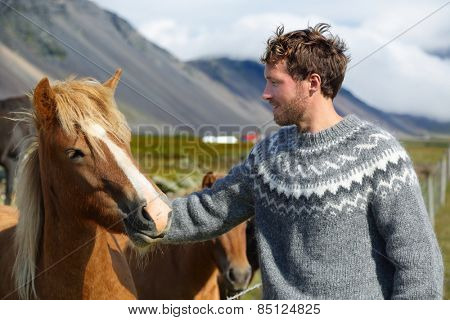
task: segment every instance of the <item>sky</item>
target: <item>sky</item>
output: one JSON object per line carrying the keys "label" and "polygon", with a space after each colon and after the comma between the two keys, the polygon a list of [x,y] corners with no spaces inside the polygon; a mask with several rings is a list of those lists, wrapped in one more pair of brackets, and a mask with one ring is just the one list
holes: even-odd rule
{"label": "sky", "polygon": [[[450,121],[450,2],[443,0],[357,1],[353,0],[331,1],[300,1],[288,0],[280,1],[258,0],[241,1],[235,0],[167,0],[163,1],[115,0],[93,0],[101,7],[114,12],[126,19],[148,39],[164,48],[183,61],[200,58],[225,56],[240,59],[251,59],[258,60],[264,50],[266,41],[279,25],[284,25],[286,31],[306,28],[320,22],[329,23],[332,27],[330,31],[344,40],[348,46],[351,59],[343,86],[369,104],[384,111],[420,115],[439,120]],[[448,52],[448,58],[439,58],[432,52]]]}

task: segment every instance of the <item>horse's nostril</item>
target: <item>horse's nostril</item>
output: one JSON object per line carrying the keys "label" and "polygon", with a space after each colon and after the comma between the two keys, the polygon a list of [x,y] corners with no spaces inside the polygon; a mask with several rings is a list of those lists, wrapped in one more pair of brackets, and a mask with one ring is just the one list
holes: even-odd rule
{"label": "horse's nostril", "polygon": [[228,272],[228,277],[231,282],[236,282],[236,277],[234,273],[234,269],[232,268],[230,268]]}
{"label": "horse's nostril", "polygon": [[145,206],[143,206],[140,211],[141,211],[141,214],[143,218],[149,221],[152,221],[152,219],[147,211]]}

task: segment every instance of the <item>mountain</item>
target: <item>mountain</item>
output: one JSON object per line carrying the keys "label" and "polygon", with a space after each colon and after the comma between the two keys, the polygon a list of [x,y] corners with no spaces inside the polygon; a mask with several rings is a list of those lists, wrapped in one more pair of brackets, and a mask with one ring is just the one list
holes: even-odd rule
{"label": "mountain", "polygon": [[[334,101],[335,108],[339,114],[344,115],[352,113],[357,115],[362,118],[378,124],[384,127],[398,136],[408,137],[411,136],[421,136],[426,137],[430,134],[441,135],[450,135],[450,123],[437,121],[423,117],[391,113],[382,111],[366,103],[352,94],[349,90],[342,87]],[[239,96],[249,100],[259,101],[262,106],[271,110],[271,108],[268,104],[261,101],[261,94],[265,86],[264,71],[263,65],[254,61],[249,60],[241,61],[228,58],[215,58],[211,59],[202,59],[194,60],[189,62],[192,66],[200,70],[216,81],[221,83]]]}
{"label": "mountain", "polygon": [[40,70],[16,53],[1,43],[0,44],[0,70],[2,71],[0,75],[0,99],[2,99],[13,96],[23,95],[24,91],[28,91],[44,76],[44,72]]}
{"label": "mountain", "polygon": [[177,125],[186,124],[196,127],[206,124],[262,124],[272,117],[270,111],[259,109],[259,104],[239,97],[218,82],[213,81],[203,73],[180,61],[165,50],[145,39],[126,21],[114,13],[102,9],[92,2],[85,0],[11,0],[0,3],[0,17],[1,21],[0,36],[0,65],[4,71],[0,76],[0,99],[19,94],[32,88],[44,74],[54,79],[63,79],[72,74],[94,77],[100,80],[106,79],[118,66],[125,70],[117,92],[118,103],[133,128],[145,123]]}
{"label": "mountain", "polygon": [[[227,58],[217,58],[213,59],[202,59],[190,61],[189,64],[205,73],[214,80],[222,84],[237,95],[246,99],[259,100],[265,85],[264,70],[264,66],[251,60],[238,60]],[[271,109],[270,105],[266,104],[267,108]]]}
{"label": "mountain", "polygon": [[[0,99],[19,95],[31,90],[42,77],[47,76],[53,79],[65,79],[71,74],[94,77],[102,82],[119,67],[125,70],[116,94],[119,107],[124,113],[131,127],[137,132],[142,124],[151,124],[160,128],[167,124],[170,129],[180,125],[188,125],[197,129],[211,125],[246,125],[265,126],[273,124],[271,106],[259,98],[264,87],[263,66],[256,62],[247,60],[242,61],[224,58],[198,60],[186,63],[179,60],[164,49],[145,39],[127,21],[87,0],[1,0],[0,5]],[[341,114],[355,113],[363,118],[380,124],[399,135],[425,136],[429,134],[450,134],[450,125],[424,118],[383,112],[365,103],[343,88],[335,100],[336,107]],[[237,130],[229,126],[222,131]]]}

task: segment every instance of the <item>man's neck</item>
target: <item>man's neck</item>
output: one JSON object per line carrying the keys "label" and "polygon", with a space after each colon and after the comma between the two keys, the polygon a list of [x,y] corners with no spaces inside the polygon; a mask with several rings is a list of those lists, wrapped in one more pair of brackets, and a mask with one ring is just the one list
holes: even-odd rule
{"label": "man's neck", "polygon": [[317,103],[310,105],[305,112],[303,116],[297,124],[298,132],[305,132],[316,133],[322,131],[335,125],[340,122],[343,118],[336,113],[334,106],[331,99],[320,99]]}

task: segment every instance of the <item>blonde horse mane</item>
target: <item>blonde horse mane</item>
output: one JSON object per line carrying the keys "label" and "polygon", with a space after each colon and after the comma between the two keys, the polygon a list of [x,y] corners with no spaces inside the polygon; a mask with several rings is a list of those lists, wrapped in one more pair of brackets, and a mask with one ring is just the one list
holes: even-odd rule
{"label": "blonde horse mane", "polygon": [[[14,243],[17,254],[13,269],[13,274],[20,299],[38,298],[34,282],[36,275],[36,262],[43,225],[44,212],[43,193],[41,182],[39,152],[39,130],[43,127],[36,112],[30,114],[25,114],[22,120],[34,127],[38,136],[31,137],[25,142],[26,146],[20,157],[20,164],[18,172],[16,188],[16,203],[20,213],[15,235]],[[123,116],[117,108],[114,98],[114,89],[105,86],[93,79],[87,78],[76,80],[71,78],[63,82],[59,82],[52,86],[56,102],[56,118],[60,127],[67,136],[77,136],[80,132],[85,135],[93,149],[102,155],[98,140],[89,135],[89,126],[93,123],[99,124],[112,136],[124,143],[129,143],[130,137],[130,131]]]}

